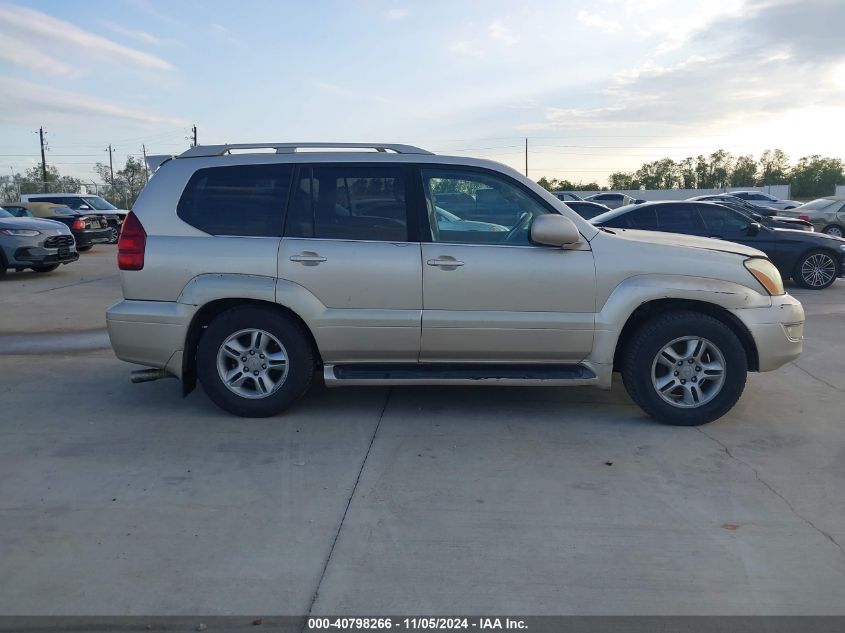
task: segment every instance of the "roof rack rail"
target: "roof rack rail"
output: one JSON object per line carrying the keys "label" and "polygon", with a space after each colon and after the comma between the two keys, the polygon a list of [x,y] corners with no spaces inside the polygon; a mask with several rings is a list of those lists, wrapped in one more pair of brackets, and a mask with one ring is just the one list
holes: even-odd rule
{"label": "roof rack rail", "polygon": [[432,154],[432,152],[410,145],[387,143],[352,143],[316,142],[294,143],[288,142],[286,143],[254,143],[211,145],[199,145],[191,148],[180,154],[178,158],[221,156],[227,154],[232,150],[267,149],[274,149],[277,154],[294,153],[299,149],[321,148],[326,149],[347,149],[351,148],[374,149],[378,152],[382,153],[390,151],[400,154]]}

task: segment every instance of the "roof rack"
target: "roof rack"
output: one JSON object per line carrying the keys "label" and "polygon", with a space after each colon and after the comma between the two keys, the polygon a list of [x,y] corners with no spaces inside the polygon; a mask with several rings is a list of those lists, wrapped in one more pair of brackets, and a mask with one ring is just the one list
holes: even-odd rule
{"label": "roof rack", "polygon": [[346,149],[350,148],[373,149],[381,153],[390,151],[400,154],[432,154],[432,152],[410,145],[386,143],[351,143],[319,142],[289,143],[255,143],[212,145],[201,145],[193,147],[180,154],[179,158],[192,157],[200,157],[221,156],[227,154],[232,150],[267,149],[274,149],[277,154],[295,153],[299,149],[317,148],[330,149]]}

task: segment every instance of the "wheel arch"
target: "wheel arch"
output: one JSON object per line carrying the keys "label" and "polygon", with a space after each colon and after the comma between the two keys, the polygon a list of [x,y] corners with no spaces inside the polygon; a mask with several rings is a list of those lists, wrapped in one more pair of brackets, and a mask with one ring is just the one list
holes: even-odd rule
{"label": "wheel arch", "polygon": [[724,324],[735,334],[742,344],[747,358],[749,371],[759,371],[759,356],[756,344],[751,333],[742,321],[728,310],[714,303],[698,300],[674,298],[662,298],[648,301],[639,305],[629,316],[621,331],[614,351],[613,364],[614,371],[618,371],[620,367],[620,362],[627,346],[631,341],[633,333],[643,324],[658,314],[662,315],[668,312],[682,310],[697,312],[711,316]]}
{"label": "wheel arch", "polygon": [[312,332],[305,321],[297,312],[286,306],[267,300],[243,297],[227,297],[214,300],[204,304],[193,316],[186,335],[184,351],[182,361],[182,382],[183,396],[187,395],[195,388],[197,380],[196,359],[198,345],[204,331],[216,317],[233,308],[248,306],[261,307],[284,316],[298,324],[307,337],[315,355],[318,365],[322,364],[319,348]]}

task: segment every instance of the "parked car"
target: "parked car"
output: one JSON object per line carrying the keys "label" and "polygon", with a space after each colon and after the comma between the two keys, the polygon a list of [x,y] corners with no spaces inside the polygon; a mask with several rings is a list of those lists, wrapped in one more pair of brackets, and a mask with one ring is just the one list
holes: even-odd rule
{"label": "parked car", "polygon": [[784,211],[783,215],[810,222],[816,230],[837,237],[845,237],[845,197],[831,196],[814,200],[788,211]]}
{"label": "parked car", "polygon": [[592,223],[597,226],[625,229],[641,229],[704,236],[737,243],[758,249],[766,254],[784,277],[790,277],[802,288],[823,289],[829,287],[845,271],[845,240],[819,233],[766,227],[742,214],[718,203],[679,201],[675,202],[652,202],[639,205],[630,205],[593,218]]}
{"label": "parked car", "polygon": [[594,217],[610,210],[607,206],[594,202],[583,200],[579,201],[566,201],[567,206],[576,212],[583,218],[588,220]]}
{"label": "parked car", "polygon": [[111,238],[111,230],[106,221],[97,215],[90,215],[80,211],[76,211],[63,205],[45,202],[10,203],[3,206],[16,215],[24,211],[30,212],[34,217],[45,218],[63,223],[69,227],[76,241],[76,249],[81,252],[88,251],[96,244],[109,242]]}
{"label": "parked car", "polygon": [[[730,242],[686,236],[599,230],[534,182],[500,163],[464,157],[439,156],[406,145],[268,144],[197,146],[162,164],[125,220],[117,251],[124,299],[106,311],[110,340],[118,358],[150,368],[133,373],[136,382],[176,375],[187,394],[199,379],[213,403],[240,416],[270,416],[289,408],[307,389],[318,369],[327,385],[593,385],[607,390],[617,369],[634,401],[657,420],[676,425],[702,424],[726,414],[741,395],[748,371],[771,371],[800,355],[805,317],[800,302],[785,293],[777,268],[758,250]],[[508,231],[441,228],[433,203],[444,200],[438,191],[465,191],[476,221],[505,226]],[[393,200],[367,216],[350,212],[373,198]],[[380,151],[331,151],[335,149],[374,148]]]}
{"label": "parked car", "polygon": [[578,201],[582,200],[582,197],[572,192],[562,191],[553,191],[552,194],[560,200],[565,202],[574,201]]}
{"label": "parked car", "polygon": [[705,195],[688,198],[691,201],[699,201],[714,202],[733,209],[741,213],[750,219],[771,228],[789,228],[797,230],[814,231],[813,225],[809,222],[798,218],[785,217],[777,214],[775,210],[758,208],[743,200],[730,195]]}
{"label": "parked car", "polygon": [[731,191],[730,195],[737,197],[748,202],[756,207],[766,209],[773,209],[782,210],[791,209],[801,205],[801,202],[790,200],[780,200],[775,197],[760,191],[753,190],[751,191]]}
{"label": "parked car", "polygon": [[41,273],[51,272],[61,265],[75,261],[79,258],[71,232],[64,224],[50,220],[31,218],[17,218],[0,206],[0,278],[10,269],[21,271],[28,269]]}
{"label": "parked car", "polygon": [[585,200],[599,203],[611,209],[618,208],[622,206],[635,203],[636,199],[624,194],[618,193],[596,193],[583,199]]}
{"label": "parked car", "polygon": [[96,214],[105,219],[110,230],[110,243],[117,243],[121,226],[129,210],[119,209],[100,196],[87,194],[61,193],[53,194],[25,194],[20,196],[21,202],[46,202],[63,205],[77,211],[90,214]]}

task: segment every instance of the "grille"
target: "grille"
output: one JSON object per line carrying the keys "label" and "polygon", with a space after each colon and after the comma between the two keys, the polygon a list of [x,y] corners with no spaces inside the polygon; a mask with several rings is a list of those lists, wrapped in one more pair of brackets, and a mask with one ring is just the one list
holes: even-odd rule
{"label": "grille", "polygon": [[49,248],[68,247],[73,245],[74,241],[73,237],[70,235],[61,235],[57,236],[50,237],[45,240],[44,247]]}

